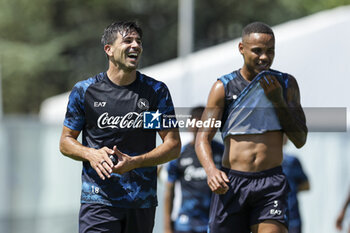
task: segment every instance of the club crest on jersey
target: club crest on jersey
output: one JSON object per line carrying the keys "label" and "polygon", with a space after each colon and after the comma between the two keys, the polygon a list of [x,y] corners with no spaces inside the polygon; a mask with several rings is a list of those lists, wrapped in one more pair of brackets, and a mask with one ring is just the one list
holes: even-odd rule
{"label": "club crest on jersey", "polygon": [[141,98],[140,98],[137,103],[138,108],[142,110],[148,110],[149,108],[149,101],[147,99]]}

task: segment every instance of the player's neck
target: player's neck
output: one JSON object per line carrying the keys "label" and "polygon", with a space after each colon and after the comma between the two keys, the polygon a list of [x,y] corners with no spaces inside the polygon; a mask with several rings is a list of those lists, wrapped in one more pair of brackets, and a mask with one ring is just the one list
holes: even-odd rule
{"label": "player's neck", "polygon": [[135,70],[127,71],[111,65],[107,71],[107,75],[110,80],[114,83],[119,86],[125,86],[130,84],[136,80],[136,68]]}
{"label": "player's neck", "polygon": [[242,77],[246,80],[250,82],[253,80],[256,75],[254,72],[250,71],[247,67],[243,66],[240,70],[240,73]]}

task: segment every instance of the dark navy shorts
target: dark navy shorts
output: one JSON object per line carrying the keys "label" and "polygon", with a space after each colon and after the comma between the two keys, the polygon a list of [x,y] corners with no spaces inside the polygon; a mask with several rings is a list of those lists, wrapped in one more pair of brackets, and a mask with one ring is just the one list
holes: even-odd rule
{"label": "dark navy shorts", "polygon": [[194,231],[177,231],[175,230],[172,232],[177,233],[207,233],[207,231],[200,231],[202,232]]}
{"label": "dark navy shorts", "polygon": [[156,207],[146,208],[133,209],[112,207],[100,204],[90,204],[82,203],[81,206],[79,216],[79,233],[136,233],[140,232],[145,233],[152,233],[154,225],[155,211]]}
{"label": "dark navy shorts", "polygon": [[292,226],[294,227],[289,226],[288,233],[301,233],[302,231],[301,225],[297,226]]}
{"label": "dark navy shorts", "polygon": [[260,172],[243,172],[222,168],[230,180],[229,189],[226,194],[221,195],[213,194],[210,208],[209,233],[250,233],[250,226],[260,223],[266,220],[275,220],[283,224],[287,227],[288,225],[287,195],[289,191],[289,187],[285,176],[282,171],[282,167],[280,166]]}
{"label": "dark navy shorts", "polygon": [[175,230],[172,232],[177,233],[207,233],[207,231],[200,231],[202,232],[194,231],[177,231]]}

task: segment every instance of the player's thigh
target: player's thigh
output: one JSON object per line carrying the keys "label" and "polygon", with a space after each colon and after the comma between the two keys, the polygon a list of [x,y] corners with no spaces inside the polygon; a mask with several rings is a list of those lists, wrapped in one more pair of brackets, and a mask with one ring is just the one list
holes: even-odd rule
{"label": "player's thigh", "polygon": [[152,233],[153,231],[155,216],[156,207],[152,207],[148,208],[145,208],[131,209],[127,211],[126,220],[126,227],[123,233],[136,233],[140,232],[145,233]]}
{"label": "player's thigh", "polygon": [[115,211],[113,207],[106,206],[101,204],[81,204],[79,216],[79,233],[102,233],[100,232],[109,233],[122,233],[122,222],[125,217],[125,213],[121,211]]}
{"label": "player's thigh", "polygon": [[251,226],[251,229],[252,233],[288,233],[286,226],[279,222],[275,220],[266,220],[262,222]]}
{"label": "player's thigh", "polygon": [[302,232],[301,227],[301,225],[297,226],[289,226],[288,233],[301,233]]}
{"label": "player's thigh", "polygon": [[230,187],[230,191],[222,195],[216,194],[214,193],[212,196],[210,208],[208,232],[213,233],[249,233],[250,231],[249,213],[250,211],[246,204],[248,195],[248,192],[244,192],[241,190],[247,190],[247,188],[241,189],[233,187],[242,187],[241,182],[244,183],[246,178],[234,177],[235,182],[231,182]]}
{"label": "player's thigh", "polygon": [[199,231],[195,232],[197,231],[176,231],[175,229],[174,233],[207,233],[207,231],[197,232]]}

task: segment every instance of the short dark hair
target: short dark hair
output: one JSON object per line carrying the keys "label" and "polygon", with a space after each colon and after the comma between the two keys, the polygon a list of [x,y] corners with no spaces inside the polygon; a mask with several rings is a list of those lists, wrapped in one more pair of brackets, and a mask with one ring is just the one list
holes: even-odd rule
{"label": "short dark hair", "polygon": [[199,106],[192,108],[190,112],[190,113],[192,117],[193,120],[193,118],[197,119],[201,119],[204,109],[205,109],[204,106]]}
{"label": "short dark hair", "polygon": [[104,46],[107,44],[113,44],[117,37],[117,35],[118,31],[121,35],[127,34],[126,35],[133,31],[137,32],[142,40],[142,30],[136,22],[132,21],[121,21],[117,22],[114,22],[110,24],[110,25],[106,27],[102,36],[101,41],[102,45]]}
{"label": "short dark hair", "polygon": [[252,33],[263,33],[272,35],[274,38],[274,33],[270,26],[262,22],[254,22],[247,25],[243,28],[242,35],[242,39],[245,36],[250,35]]}

